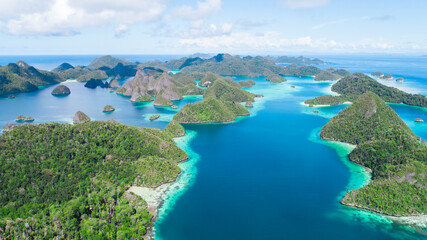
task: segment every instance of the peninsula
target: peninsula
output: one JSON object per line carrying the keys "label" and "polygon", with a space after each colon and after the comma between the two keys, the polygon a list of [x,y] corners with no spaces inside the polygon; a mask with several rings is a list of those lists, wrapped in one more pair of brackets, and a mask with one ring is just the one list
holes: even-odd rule
{"label": "peninsula", "polygon": [[368,185],[356,190],[349,191],[341,201],[342,204],[377,212],[383,214],[397,216],[422,215],[427,213],[427,179],[426,175],[427,169],[427,145],[420,142],[412,131],[388,105],[376,93],[368,92],[359,97],[356,101],[330,120],[321,130],[321,139],[350,143],[358,146],[349,154],[350,160],[372,170],[373,179]]}
{"label": "peninsula", "polygon": [[385,86],[365,74],[359,73],[355,73],[346,76],[332,86],[331,90],[341,95],[338,96],[324,95],[305,101],[306,104],[317,105],[334,105],[341,104],[345,102],[353,102],[358,99],[361,95],[369,91],[376,94],[386,102],[395,103],[401,103],[414,106],[427,107],[427,99],[424,95],[418,94],[410,94],[392,87]]}

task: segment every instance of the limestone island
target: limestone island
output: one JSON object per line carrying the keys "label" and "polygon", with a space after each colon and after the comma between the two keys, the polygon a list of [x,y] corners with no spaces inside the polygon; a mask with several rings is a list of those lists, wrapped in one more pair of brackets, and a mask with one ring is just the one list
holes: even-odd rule
{"label": "limestone island", "polygon": [[381,72],[375,72],[371,74],[373,77],[380,78],[384,77],[384,74]]}
{"label": "limestone island", "polygon": [[85,123],[90,121],[91,120],[90,117],[89,117],[84,113],[80,111],[77,111],[75,114],[75,115],[73,119],[73,123],[76,124]]}
{"label": "limestone island", "polygon": [[38,69],[28,64],[23,61],[19,61],[15,63],[10,63],[6,65],[0,67],[0,74],[1,78],[0,82],[0,96],[7,95],[24,92],[30,92],[39,90],[38,86],[43,86],[57,84],[61,82],[65,81],[65,79],[55,73]]}
{"label": "limestone island", "polygon": [[348,191],[341,203],[345,205],[376,212],[382,214],[394,216],[419,216],[427,213],[427,162],[427,146],[418,141],[416,136],[391,107],[386,104],[379,96],[371,92],[367,92],[359,97],[353,104],[341,111],[322,128],[320,134],[322,139],[353,144],[358,146],[349,154],[349,160],[372,170],[372,181],[367,185],[356,190]]}
{"label": "limestone island", "polygon": [[67,86],[63,85],[60,85],[56,87],[51,93],[52,95],[57,96],[66,96],[70,94],[71,92],[69,88]]}
{"label": "limestone island", "polygon": [[384,76],[380,77],[381,79],[386,80],[393,80],[393,76],[390,74],[385,74]]}
{"label": "limestone island", "polygon": [[22,115],[18,115],[15,119],[16,122],[33,122],[35,119],[32,117],[30,117],[32,116],[26,117]]}
{"label": "limestone island", "polygon": [[366,75],[361,73],[354,73],[344,77],[333,85],[332,86],[331,90],[341,95],[338,96],[324,95],[311,99],[305,101],[304,103],[310,105],[333,105],[342,104],[348,102],[355,102],[360,96],[369,91],[373,92],[383,99],[384,101],[392,103],[402,103],[414,106],[427,107],[427,98],[421,94],[411,94],[392,87],[386,86]]}
{"label": "limestone island", "polygon": [[94,89],[98,87],[98,86],[102,88],[108,88],[109,86],[109,85],[106,81],[104,84],[103,80],[99,79],[92,79],[94,78],[91,79],[87,82],[86,83],[84,86],[88,88]]}
{"label": "limestone island", "polygon": [[286,78],[283,77],[277,74],[273,74],[269,75],[266,79],[268,81],[272,83],[279,83],[288,81],[286,79]]}
{"label": "limestone island", "polygon": [[396,79],[396,82],[400,82],[400,83],[404,82],[404,78],[400,77]]}
{"label": "limestone island", "polygon": [[161,116],[158,114],[153,114],[155,115],[151,115],[149,119],[152,121],[157,119]]}
{"label": "limestone island", "polygon": [[115,110],[115,108],[111,105],[107,105],[103,108],[103,112],[108,113],[114,112]]}
{"label": "limestone island", "polygon": [[24,122],[26,118],[26,117],[22,115],[18,115],[15,119],[16,122]]}
{"label": "limestone island", "polygon": [[413,121],[417,122],[422,123],[425,121],[423,119],[419,118],[415,118],[416,119]]}
{"label": "limestone island", "polygon": [[35,119],[34,118],[30,116],[31,117],[27,117],[23,120],[26,122],[33,122]]}

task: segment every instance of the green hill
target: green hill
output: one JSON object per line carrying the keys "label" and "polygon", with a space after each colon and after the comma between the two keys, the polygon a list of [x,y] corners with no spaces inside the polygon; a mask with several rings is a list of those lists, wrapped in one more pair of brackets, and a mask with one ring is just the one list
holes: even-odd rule
{"label": "green hill", "polygon": [[373,179],[371,183],[360,189],[348,192],[341,202],[346,205],[353,206],[391,215],[417,215],[427,213],[427,177],[427,146],[418,141],[415,135],[411,130],[387,104],[378,96],[371,92],[364,94],[351,105],[342,111],[328,122],[321,130],[321,137],[326,140],[332,140],[354,144],[358,146],[348,155],[351,160],[372,170]]}
{"label": "green hill", "polygon": [[176,146],[170,138],[183,134],[183,127],[175,123],[163,130],[133,127],[127,126],[111,121],[94,121],[76,125],[54,123],[35,125],[23,125],[15,127],[12,131],[0,135],[0,210],[1,214],[0,225],[0,239],[51,239],[55,238],[66,239],[141,239],[146,232],[146,227],[151,223],[152,217],[143,199],[126,191],[130,185],[153,187],[176,179],[180,171],[177,163],[187,158],[186,153]]}
{"label": "green hill", "polygon": [[128,65],[132,63],[124,59],[122,59],[116,58],[110,55],[106,55],[95,59],[87,66],[90,69],[95,70],[103,67],[107,67],[111,69],[115,67],[120,63],[124,65]]}
{"label": "green hill", "polygon": [[18,61],[17,63],[11,63],[7,65],[0,67],[0,95],[11,94],[9,93],[29,92],[38,90],[38,86],[57,84],[65,80],[57,74],[50,72],[37,69],[33,67],[22,61]]}
{"label": "green hill", "polygon": [[249,101],[253,102],[254,100],[255,94],[246,91],[241,88],[239,83],[229,79],[220,78],[214,81],[213,85],[206,89],[204,96],[205,98],[209,97],[213,97],[217,99],[225,101],[244,102]]}
{"label": "green hill", "polygon": [[369,91],[375,93],[385,101],[393,103],[403,103],[409,105],[424,107],[427,107],[427,99],[424,95],[418,94],[412,94],[404,92],[395,88],[386,86],[367,76],[361,73],[355,73],[346,76],[332,86],[332,91],[342,94],[340,96],[324,97],[320,97],[308,100],[304,103],[316,105],[334,105],[346,101],[354,101],[363,94]]}
{"label": "green hill", "polygon": [[174,116],[174,120],[180,123],[211,123],[228,122],[234,122],[237,116],[244,116],[249,115],[249,111],[246,108],[239,104],[234,102],[228,101],[219,100],[212,97],[209,97],[198,103],[190,103],[186,105]]}

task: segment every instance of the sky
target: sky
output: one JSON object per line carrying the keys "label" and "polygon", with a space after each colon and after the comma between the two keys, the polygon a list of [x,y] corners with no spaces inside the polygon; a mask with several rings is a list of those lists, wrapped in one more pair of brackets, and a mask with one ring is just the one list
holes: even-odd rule
{"label": "sky", "polygon": [[244,0],[100,0],[0,0],[0,55],[132,54],[189,54],[197,52],[208,53],[226,52],[233,54],[270,54],[274,55],[291,54],[335,54],[358,53],[391,54],[427,54],[427,0],[357,0]]}

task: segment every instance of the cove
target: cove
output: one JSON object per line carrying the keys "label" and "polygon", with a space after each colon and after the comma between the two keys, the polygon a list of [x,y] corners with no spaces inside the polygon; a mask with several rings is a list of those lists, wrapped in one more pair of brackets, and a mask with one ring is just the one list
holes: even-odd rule
{"label": "cove", "polygon": [[[264,94],[265,98],[256,103],[251,115],[231,124],[217,124],[185,125],[186,130],[198,133],[189,143],[189,147],[198,155],[198,160],[195,164],[197,174],[182,196],[173,198],[174,204],[161,207],[168,213],[155,224],[155,239],[358,239],[418,239],[423,236],[412,229],[395,223],[380,215],[343,206],[338,201],[347,190],[353,189],[368,183],[369,175],[364,168],[350,162],[346,156],[351,149],[348,145],[322,141],[318,136],[321,127],[327,123],[328,118],[338,113],[346,105],[319,108],[323,116],[310,113],[313,109],[300,105],[303,100],[328,90],[330,83],[317,83],[310,79],[290,78],[288,83],[270,84],[262,79],[256,79],[257,84],[249,90],[255,93]],[[418,109],[411,109],[412,114],[419,114]],[[290,84],[297,86],[294,90],[289,89]]]}

